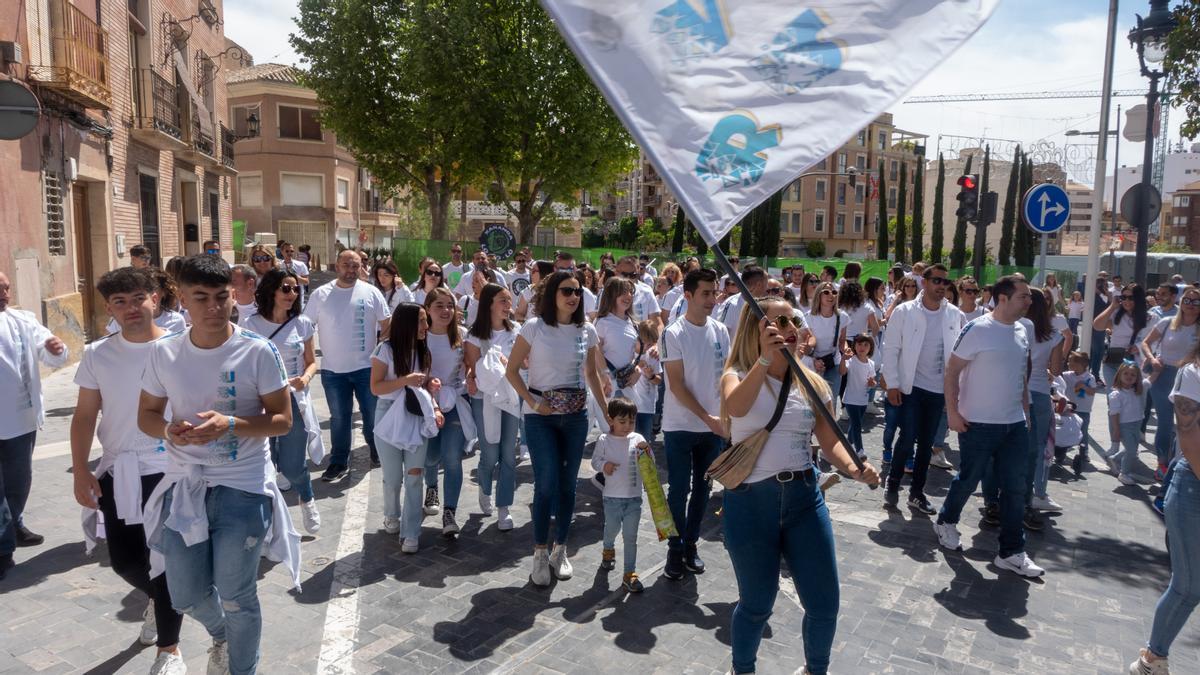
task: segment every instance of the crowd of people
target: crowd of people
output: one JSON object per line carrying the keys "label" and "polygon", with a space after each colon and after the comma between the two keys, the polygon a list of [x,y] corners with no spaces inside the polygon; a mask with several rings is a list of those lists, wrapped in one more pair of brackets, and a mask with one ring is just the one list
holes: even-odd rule
{"label": "crowd of people", "polygon": [[[827,673],[838,614],[838,570],[825,492],[843,477],[882,487],[883,507],[895,510],[907,482],[907,508],[928,518],[942,548],[963,550],[957,523],[981,484],[984,524],[998,528],[996,567],[1030,578],[1045,574],[1026,552],[1025,532],[1047,527],[1041,513],[1061,511],[1048,479],[1053,462],[1087,471],[1094,396],[1107,395],[1111,448],[1096,448],[1121,483],[1133,483],[1138,449],[1153,418],[1158,510],[1167,518],[1173,577],[1157,608],[1151,636],[1130,672],[1165,673],[1169,647],[1200,598],[1200,537],[1196,529],[1200,473],[1200,286],[1175,279],[1148,290],[1100,275],[1091,336],[1079,336],[1083,285],[1067,293],[1050,274],[1039,288],[1015,274],[985,285],[936,263],[892,267],[885,278],[862,278],[862,265],[771,271],[732,259],[736,278],[705,267],[694,257],[656,267],[649,256],[604,257],[595,268],[564,252],[544,261],[521,249],[508,270],[481,249],[467,261],[456,244],[447,263],[427,257],[407,284],[394,263],[347,249],[336,255],[334,280],[310,289],[310,271],[292,243],[251,248],[247,264],[230,265],[208,252],[150,268],[146,250],[96,284],[112,317],[112,334],[86,346],[75,379],[80,392],[71,430],[74,488],[89,541],[104,535],[115,572],[151,597],[140,639],[160,649],[152,673],[183,673],[178,636],[183,613],[202,623],[212,637],[209,672],[253,673],[262,625],[255,582],[260,554],[282,562],[299,588],[300,541],[281,492],[296,490],[305,531],[317,533],[322,523],[308,467],[324,463],[327,451],[309,389],[318,374],[329,406],[330,448],[321,481],[345,481],[352,468],[352,417],[356,401],[371,468],[382,468],[383,527],[404,554],[418,554],[428,517],[442,536],[459,536],[466,459],[477,456],[478,511],[501,531],[512,530],[518,465],[527,456],[533,471],[531,583],[541,587],[573,577],[569,540],[582,461],[586,454],[605,509],[601,569],[615,569],[617,538],[621,534],[623,587],[638,594],[637,534],[642,514],[646,457],[664,459],[670,527],[663,575],[670,580],[705,573],[699,542],[714,481],[723,485],[721,526],[740,594],[732,619],[732,673],[754,672],[759,644],[778,591],[781,561],[786,564],[805,612],[802,634],[808,674]],[[0,575],[13,564],[13,549],[42,542],[21,520],[41,410],[36,361],[60,366],[68,350],[27,312],[7,308],[10,282],[0,274],[0,407],[24,411],[1,419]],[[936,507],[925,494],[930,468],[954,472],[946,498]],[[863,444],[865,417],[883,417],[883,447]],[[950,430],[958,433],[958,470],[948,455]],[[93,435],[104,449],[97,468],[89,465]],[[761,318],[739,290],[743,285],[756,300]]]}

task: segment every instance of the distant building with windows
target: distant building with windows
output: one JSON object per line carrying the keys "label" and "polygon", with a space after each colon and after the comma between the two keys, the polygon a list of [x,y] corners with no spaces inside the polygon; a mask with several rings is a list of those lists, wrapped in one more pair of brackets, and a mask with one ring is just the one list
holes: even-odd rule
{"label": "distant building with windows", "polygon": [[1200,179],[1177,189],[1171,198],[1168,220],[1161,239],[1167,243],[1187,247],[1192,252],[1200,252]]}

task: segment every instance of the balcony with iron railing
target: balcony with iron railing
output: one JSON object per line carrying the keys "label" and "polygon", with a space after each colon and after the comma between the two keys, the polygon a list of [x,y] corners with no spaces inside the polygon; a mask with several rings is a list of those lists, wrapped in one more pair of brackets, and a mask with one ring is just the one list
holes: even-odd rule
{"label": "balcony with iron railing", "polygon": [[180,97],[177,85],[149,68],[137,68],[132,71],[133,95],[133,116],[134,124],[130,134],[135,140],[160,150],[181,151],[187,148],[182,127],[183,113],[179,105]]}
{"label": "balcony with iron railing", "polygon": [[111,104],[109,49],[109,33],[67,0],[47,0],[49,12],[50,63],[31,63],[28,76],[41,87],[52,90],[87,108],[108,109]]}
{"label": "balcony with iron railing", "polygon": [[196,160],[201,162],[216,160],[217,156],[214,140],[211,134],[204,131],[198,110],[193,109],[192,113],[189,139],[193,155],[197,155]]}
{"label": "balcony with iron railing", "polygon": [[236,134],[230,129],[223,124],[219,125],[221,141],[221,150],[220,157],[222,166],[230,173],[236,173],[234,148],[237,138]]}

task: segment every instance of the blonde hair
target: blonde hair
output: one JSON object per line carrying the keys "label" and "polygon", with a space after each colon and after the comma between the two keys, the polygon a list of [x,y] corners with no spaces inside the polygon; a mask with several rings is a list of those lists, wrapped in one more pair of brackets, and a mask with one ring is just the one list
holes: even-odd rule
{"label": "blonde hair", "polygon": [[823,316],[821,313],[821,308],[820,304],[822,292],[827,289],[831,290],[834,294],[833,314],[835,317],[839,310],[837,302],[837,290],[832,282],[825,281],[819,283],[813,291],[809,299],[810,303],[810,312]]}
{"label": "blonde hair", "polygon": [[[1183,313],[1181,303],[1170,325],[1170,330],[1180,330],[1183,326],[1182,321]],[[1193,287],[1187,287],[1180,296],[1181,301],[1190,294],[1196,295],[1200,299],[1200,289]],[[1198,321],[1194,326],[1200,324]]]}
{"label": "blonde hair", "polygon": [[[1135,363],[1129,362],[1123,362],[1118,368],[1113,378],[1112,386],[1116,389],[1132,388],[1139,397],[1143,392],[1143,380],[1140,368]],[[1126,387],[1122,385],[1122,376],[1126,371],[1130,371],[1134,372],[1135,376],[1133,387]]]}
{"label": "blonde hair", "polygon": [[[725,373],[732,372],[742,376],[750,371],[761,354],[759,340],[761,332],[760,319],[747,307],[741,314],[736,335],[725,366]],[[793,372],[793,389],[804,392],[806,398],[811,406],[815,407],[825,405],[822,399],[830,397],[829,384],[812,370],[800,363],[800,368],[807,380],[811,383],[819,398],[815,401],[800,381],[797,375]],[[790,317],[794,308],[786,300],[776,297],[765,297],[755,300],[765,313],[769,307],[776,305],[786,308]],[[722,399],[721,410],[721,418],[726,425],[729,421],[729,416],[725,409],[725,403]]]}

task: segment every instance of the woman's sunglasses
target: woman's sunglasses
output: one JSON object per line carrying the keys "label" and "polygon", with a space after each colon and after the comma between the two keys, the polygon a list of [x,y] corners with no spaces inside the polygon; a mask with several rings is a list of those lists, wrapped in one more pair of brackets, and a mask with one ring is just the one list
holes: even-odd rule
{"label": "woman's sunglasses", "polygon": [[563,295],[567,297],[573,296],[577,296],[582,297],[583,293],[583,289],[580,287],[559,287],[558,292]]}
{"label": "woman's sunglasses", "polygon": [[268,262],[273,259],[269,256],[252,256],[251,260],[256,263],[263,262]]}
{"label": "woman's sunglasses", "polygon": [[1132,301],[1136,298],[1135,297],[1131,295],[1122,295],[1121,294],[1120,299],[1123,302],[1128,301]]}
{"label": "woman's sunglasses", "polygon": [[765,291],[767,295],[773,295],[771,296],[779,295],[783,293],[783,288],[769,288]]}
{"label": "woman's sunglasses", "polygon": [[1200,299],[1194,298],[1186,298],[1180,301],[1180,306],[1191,306],[1200,307]]}
{"label": "woman's sunglasses", "polygon": [[425,273],[426,276],[437,277],[441,277],[443,273],[439,270],[426,270]]}
{"label": "woman's sunglasses", "polygon": [[295,294],[299,293],[299,287],[292,285],[285,285],[287,284],[279,286],[279,291],[280,291],[286,294]]}
{"label": "woman's sunglasses", "polygon": [[837,294],[835,290],[826,289],[821,291],[820,292],[821,295],[828,295],[832,296]]}
{"label": "woman's sunglasses", "polygon": [[796,328],[800,328],[804,325],[802,321],[799,317],[784,315],[779,315],[774,321],[777,327],[782,330],[787,328],[790,324]]}
{"label": "woman's sunglasses", "polygon": [[965,294],[976,295],[980,293],[979,289],[975,288],[965,288],[960,291]]}

